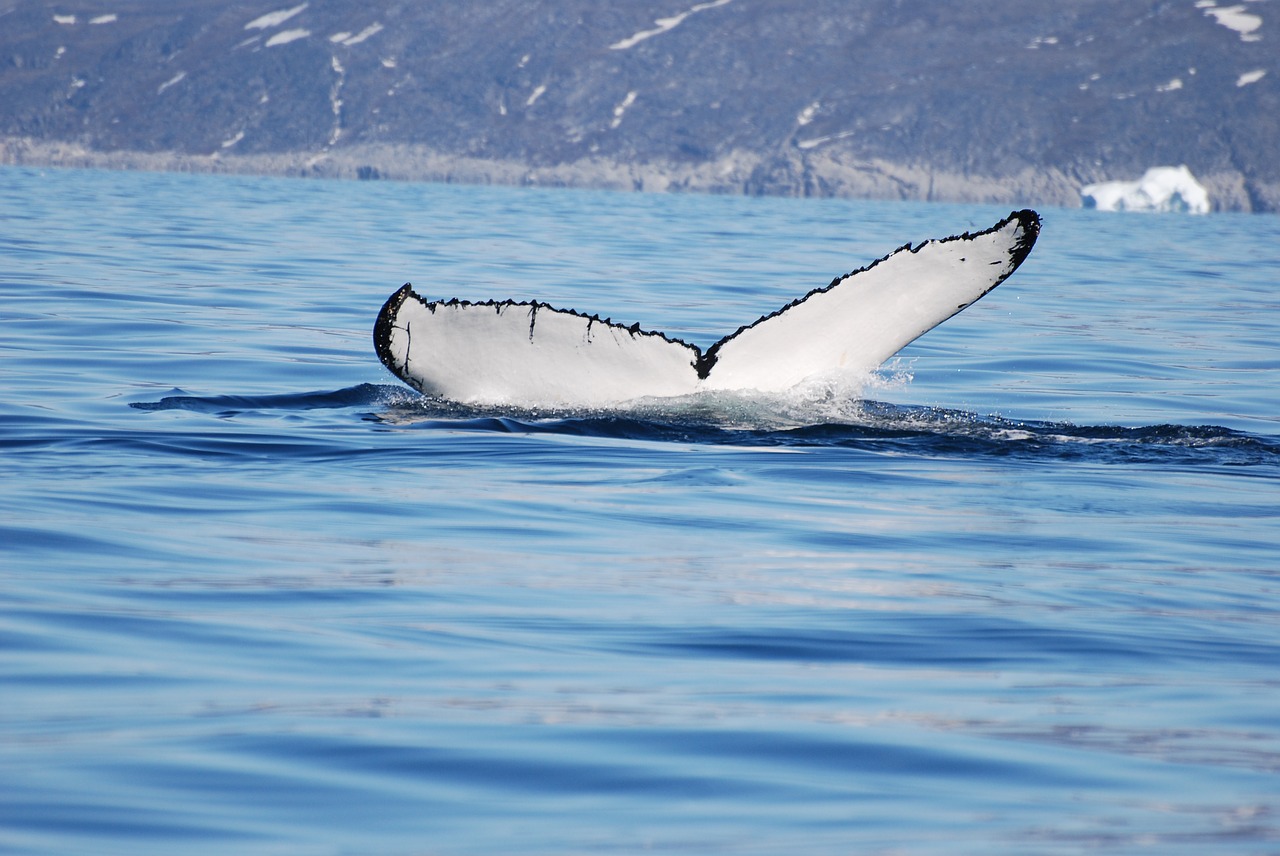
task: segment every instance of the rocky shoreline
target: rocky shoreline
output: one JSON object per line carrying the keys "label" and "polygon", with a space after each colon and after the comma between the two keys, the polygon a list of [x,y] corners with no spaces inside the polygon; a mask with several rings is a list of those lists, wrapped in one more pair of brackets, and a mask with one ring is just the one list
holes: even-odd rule
{"label": "rocky shoreline", "polygon": [[[1080,187],[1102,176],[1069,175],[1059,170],[1024,170],[1013,176],[996,177],[963,175],[877,160],[859,160],[822,155],[788,158],[740,152],[704,163],[647,162],[625,163],[599,158],[554,165],[532,165],[515,161],[462,157],[411,144],[355,145],[317,152],[200,155],[178,152],[100,151],[75,143],[0,137],[0,164],[35,167],[111,169],[332,179],[414,181],[484,185],[555,187],[650,192],[672,192],[868,199],[1035,206],[1081,207]],[[1221,174],[1200,177],[1214,199],[1215,211],[1252,211],[1242,175]]]}

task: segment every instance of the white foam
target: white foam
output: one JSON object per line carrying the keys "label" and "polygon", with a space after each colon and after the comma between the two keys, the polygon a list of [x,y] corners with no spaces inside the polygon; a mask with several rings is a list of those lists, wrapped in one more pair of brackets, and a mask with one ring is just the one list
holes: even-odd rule
{"label": "white foam", "polygon": [[56,14],[52,16],[55,23],[62,25],[74,25],[78,18],[74,15],[58,15]]}
{"label": "white foam", "polygon": [[533,91],[526,101],[525,106],[530,107],[544,94],[547,89],[546,85],[540,85],[533,90]]}
{"label": "white foam", "polygon": [[266,29],[278,26],[302,12],[308,7],[309,3],[303,3],[290,9],[280,10],[263,15],[251,21],[245,25],[244,29]]}
{"label": "white foam", "polygon": [[1177,167],[1150,167],[1139,181],[1114,181],[1089,184],[1080,190],[1084,206],[1109,211],[1179,212],[1202,214],[1210,212],[1210,204],[1207,190],[1198,183],[1188,168],[1184,165]]}
{"label": "white foam", "polygon": [[244,138],[245,132],[241,129],[237,134],[221,143],[221,147],[225,149],[234,146]]}
{"label": "white foam", "polygon": [[1179,90],[1183,88],[1183,81],[1179,78],[1175,78],[1167,83],[1156,87],[1157,92],[1169,92]]}
{"label": "white foam", "polygon": [[1263,68],[1241,74],[1237,79],[1236,86],[1241,87],[1255,83],[1262,79],[1268,73]]}
{"label": "white foam", "polygon": [[811,123],[820,108],[820,102],[815,101],[803,109],[797,116],[796,123],[802,127]]}
{"label": "white foam", "polygon": [[653,29],[641,31],[627,38],[610,45],[612,50],[626,50],[647,39],[667,32],[679,25],[691,15],[705,10],[725,5],[732,0],[711,0],[711,2],[700,3],[683,12],[670,17],[654,20],[657,26]]}
{"label": "white foam", "polygon": [[265,42],[265,47],[272,47],[286,44],[306,38],[310,36],[311,32],[305,29],[291,29],[277,33]]}
{"label": "white foam", "polygon": [[97,16],[89,20],[90,25],[99,25],[113,23],[118,21],[118,14],[110,13]]}

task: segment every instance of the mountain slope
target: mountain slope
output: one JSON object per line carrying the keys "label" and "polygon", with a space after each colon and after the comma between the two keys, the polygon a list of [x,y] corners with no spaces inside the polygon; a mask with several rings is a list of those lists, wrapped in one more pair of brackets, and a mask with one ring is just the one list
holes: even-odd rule
{"label": "mountain slope", "polygon": [[572,0],[413,3],[379,0],[275,3],[258,0],[0,0],[0,159],[460,180],[555,183],[668,189],[1076,204],[1083,183],[1139,176],[1149,166],[1185,164],[1208,187],[1216,208],[1280,211],[1280,2],[1269,0],[1219,7],[1211,0],[1118,3],[1090,0],[1042,5],[996,0],[926,5],[889,0],[641,0],[611,4]]}

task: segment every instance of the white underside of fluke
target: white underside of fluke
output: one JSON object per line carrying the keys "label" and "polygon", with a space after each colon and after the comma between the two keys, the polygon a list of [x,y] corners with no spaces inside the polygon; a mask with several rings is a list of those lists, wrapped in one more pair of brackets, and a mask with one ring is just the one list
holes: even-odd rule
{"label": "white underside of fluke", "polygon": [[426,301],[407,284],[387,300],[375,324],[374,339],[379,358],[394,374],[424,394],[465,403],[552,407],[606,406],[641,398],[683,396],[703,390],[740,390],[780,394],[816,378],[866,375],[915,339],[982,297],[1016,270],[1033,246],[1040,226],[1036,213],[1020,210],[987,230],[905,247],[734,332],[705,351],[662,334],[535,302]]}

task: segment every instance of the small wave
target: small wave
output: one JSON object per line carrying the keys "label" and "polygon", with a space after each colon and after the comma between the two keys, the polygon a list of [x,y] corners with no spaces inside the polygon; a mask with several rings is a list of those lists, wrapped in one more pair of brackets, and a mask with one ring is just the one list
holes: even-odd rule
{"label": "small wave", "polygon": [[265,395],[228,395],[200,396],[184,394],[170,395],[153,402],[133,402],[128,406],[146,411],[182,410],[220,416],[233,416],[248,412],[271,411],[300,411],[354,407],[368,407],[394,403],[397,399],[413,397],[411,393],[402,393],[400,387],[365,383],[337,390]]}
{"label": "small wave", "polygon": [[896,454],[1078,460],[1106,463],[1194,463],[1241,466],[1280,465],[1280,441],[1214,425],[1080,426],[1065,422],[1019,421],[936,407],[903,406],[871,400],[830,398],[801,401],[785,397],[714,393],[677,399],[643,401],[608,410],[533,410],[510,407],[470,407],[428,398],[406,399],[377,416],[383,422],[407,428],[448,428],[513,433],[546,433],[626,439],[689,442],[749,446],[845,447]]}
{"label": "small wave", "polygon": [[1186,463],[1237,466],[1280,465],[1280,441],[1212,425],[1080,426],[1065,422],[1018,421],[946,408],[897,405],[859,398],[848,389],[816,388],[785,396],[716,392],[669,399],[641,400],[606,409],[533,409],[510,406],[474,406],[418,395],[398,386],[366,383],[336,390],[264,395],[171,395],[152,402],[135,402],[129,406],[144,411],[183,410],[229,418],[248,413],[354,408],[366,419],[397,428],[416,430],[448,429],[507,433],[552,434],[666,442],[693,442],[722,445],[793,447],[844,447],[902,455],[1005,457],[1120,463]]}

